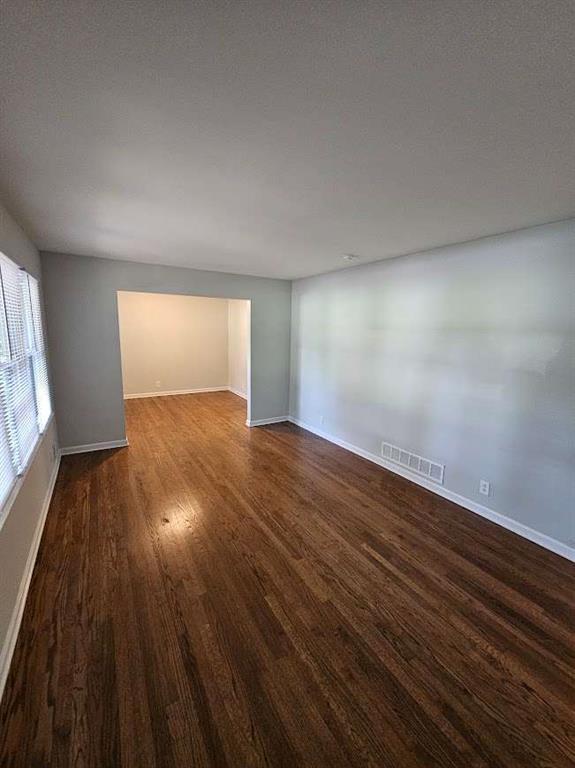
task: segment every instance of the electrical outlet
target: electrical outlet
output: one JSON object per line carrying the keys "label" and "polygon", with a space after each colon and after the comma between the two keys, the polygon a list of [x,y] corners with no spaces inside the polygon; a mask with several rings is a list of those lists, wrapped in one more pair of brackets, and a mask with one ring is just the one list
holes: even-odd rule
{"label": "electrical outlet", "polygon": [[160,388],[161,386],[161,382],[160,380],[156,380],[155,383],[156,388]]}
{"label": "electrical outlet", "polygon": [[322,415],[320,417],[320,425],[322,425],[322,427],[325,423],[325,417],[326,416]]}
{"label": "electrical outlet", "polygon": [[480,480],[479,487],[479,493],[483,495],[489,496],[490,494],[490,482],[486,480]]}

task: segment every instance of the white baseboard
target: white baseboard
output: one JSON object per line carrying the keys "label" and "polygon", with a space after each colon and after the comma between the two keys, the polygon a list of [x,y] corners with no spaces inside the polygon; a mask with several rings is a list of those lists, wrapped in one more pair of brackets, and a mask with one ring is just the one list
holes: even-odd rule
{"label": "white baseboard", "polygon": [[398,466],[374,454],[349,443],[290,416],[288,420],[300,427],[320,437],[393,472],[462,507],[491,521],[575,563],[575,549],[563,543],[461,495]]}
{"label": "white baseboard", "polygon": [[247,395],[244,393],[231,387],[227,387],[228,391],[229,391],[245,400],[247,400]]}
{"label": "white baseboard", "polygon": [[129,445],[127,438],[119,440],[90,444],[71,446],[61,448],[60,453],[62,455],[66,455],[113,449],[117,448],[126,447]]}
{"label": "white baseboard", "polygon": [[261,426],[289,421],[290,420],[288,416],[284,416],[282,417],[274,417],[266,419],[250,420],[246,420],[246,426],[251,427]]}
{"label": "white baseboard", "polygon": [[0,652],[0,701],[1,701],[9,671],[21,623],[33,571],[47,515],[59,470],[60,462],[60,453],[56,458],[36,527],[18,593],[3,647]]}
{"label": "white baseboard", "polygon": [[167,391],[158,391],[129,394],[124,394],[124,400],[155,397],[168,396],[214,392],[224,391],[228,391],[230,387],[226,386],[177,390]]}

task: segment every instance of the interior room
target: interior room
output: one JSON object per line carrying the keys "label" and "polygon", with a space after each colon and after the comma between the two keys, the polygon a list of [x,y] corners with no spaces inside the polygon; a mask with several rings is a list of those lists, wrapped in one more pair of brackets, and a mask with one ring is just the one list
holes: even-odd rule
{"label": "interior room", "polygon": [[[228,391],[248,402],[248,393],[250,314],[249,300],[209,298],[195,296],[129,292],[119,291],[117,295],[124,399],[197,394],[209,392]],[[243,420],[249,420],[249,404]]]}
{"label": "interior room", "polygon": [[211,3],[5,0],[0,11],[0,766],[226,768],[571,768],[575,763],[575,219],[575,4],[568,0],[415,0]]}

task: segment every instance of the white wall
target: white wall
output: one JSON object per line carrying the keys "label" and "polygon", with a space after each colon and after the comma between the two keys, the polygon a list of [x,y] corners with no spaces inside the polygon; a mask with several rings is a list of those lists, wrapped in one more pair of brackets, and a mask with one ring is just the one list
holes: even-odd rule
{"label": "white wall", "polygon": [[[4,520],[0,533],[0,697],[8,669],[37,548],[42,529],[46,507],[57,467],[55,452],[57,437],[55,422],[52,420],[37,447],[33,459],[20,483],[18,491]],[[40,278],[40,262],[36,249],[4,209],[0,205],[0,251],[23,267],[36,278]]]}
{"label": "white wall", "polygon": [[[378,456],[383,439],[446,465],[445,487],[560,542],[575,546],[575,219],[364,266],[294,282],[292,300],[291,414],[316,429]],[[493,493],[487,498],[477,492],[480,478],[491,480]]]}
{"label": "white wall", "polygon": [[228,384],[228,301],[224,299],[149,293],[118,292],[118,310],[124,395],[132,395],[216,388],[226,388]]}
{"label": "white wall", "polygon": [[243,300],[231,300],[227,303],[229,308],[228,339],[229,384],[230,390],[247,399],[248,356],[249,348],[250,316],[250,302]]}

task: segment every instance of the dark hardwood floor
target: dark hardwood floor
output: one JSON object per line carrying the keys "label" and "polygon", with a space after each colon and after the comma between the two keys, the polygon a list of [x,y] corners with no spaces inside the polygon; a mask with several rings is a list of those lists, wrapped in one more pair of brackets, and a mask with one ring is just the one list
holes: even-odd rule
{"label": "dark hardwood floor", "polygon": [[575,765],[573,632],[575,569],[572,564],[368,462],[288,424],[251,429],[244,427],[245,403],[230,393],[127,401],[129,449],[64,457],[47,522],[0,715],[0,766],[13,766],[183,766],[266,766],[489,767],[556,768]]}

